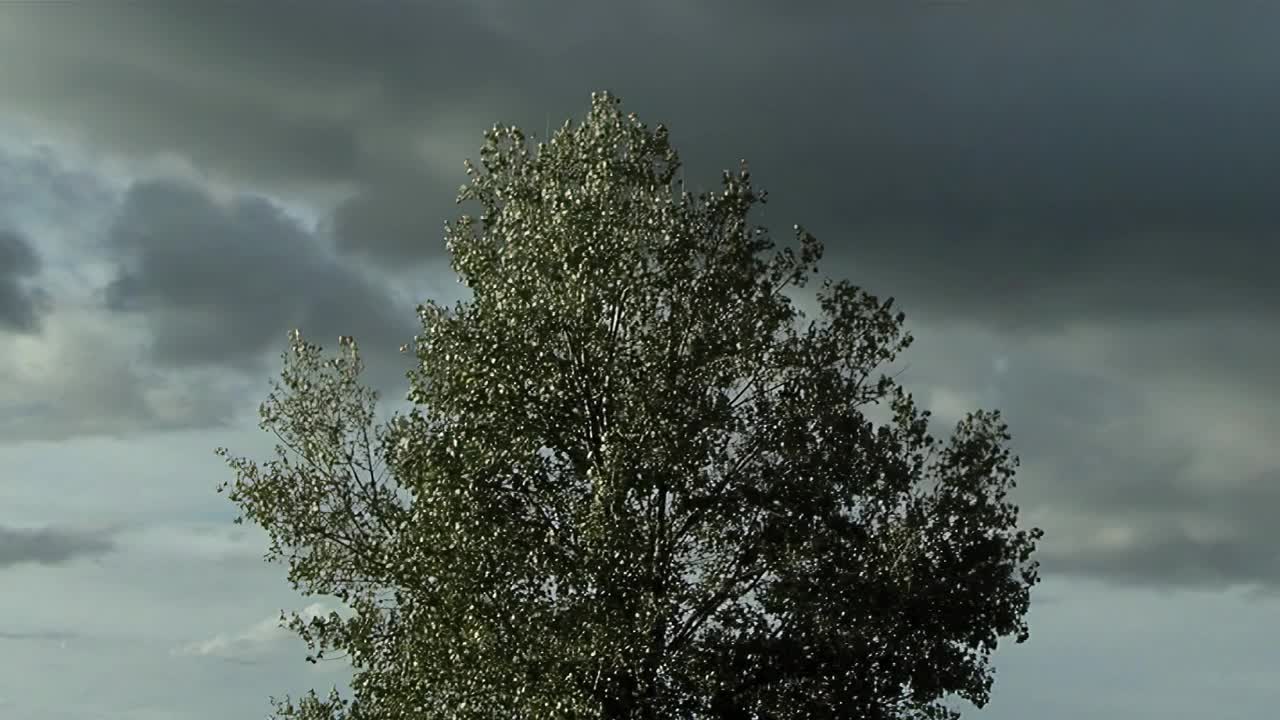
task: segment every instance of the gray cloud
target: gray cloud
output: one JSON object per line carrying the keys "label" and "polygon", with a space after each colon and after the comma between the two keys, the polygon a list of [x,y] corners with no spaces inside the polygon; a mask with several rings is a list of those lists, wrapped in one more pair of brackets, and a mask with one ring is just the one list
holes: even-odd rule
{"label": "gray cloud", "polygon": [[87,435],[126,437],[148,431],[169,431],[222,425],[244,412],[245,379],[219,368],[193,368],[180,371],[157,371],[138,356],[148,336],[127,319],[99,309],[63,308],[50,315],[45,331],[39,338],[23,338],[8,345],[0,360],[0,442],[57,441]]}
{"label": "gray cloud", "polygon": [[399,174],[389,173],[364,185],[359,193],[340,204],[333,213],[327,228],[334,238],[339,249],[347,254],[360,255],[390,266],[413,266],[423,258],[444,254],[444,225],[457,215],[454,197],[447,186],[424,173],[405,172]]}
{"label": "gray cloud", "polygon": [[1237,584],[1280,589],[1280,532],[1271,511],[1280,501],[1280,458],[1273,449],[1269,429],[1280,423],[1279,406],[1247,384],[1197,383],[1189,373],[1151,372],[1141,356],[1127,364],[1110,359],[1116,339],[1109,333],[1084,334],[1041,345],[974,328],[918,327],[919,342],[906,354],[902,379],[936,414],[939,432],[948,428],[960,412],[982,406],[999,408],[1011,426],[1014,449],[1024,461],[1014,499],[1023,507],[1025,520],[1047,530],[1040,554],[1046,573],[1093,577],[1124,585],[1223,587]]}
{"label": "gray cloud", "polygon": [[45,144],[26,145],[6,136],[4,145],[0,145],[0,215],[23,229],[29,224],[40,224],[40,219],[55,219],[71,223],[84,220],[86,215],[92,216],[94,210],[114,204],[114,195],[99,176],[68,166],[61,152]]}
{"label": "gray cloud", "polygon": [[[21,155],[0,154],[0,210],[41,231],[43,264],[26,243],[5,245],[4,269],[24,274],[41,267],[57,306],[42,318],[41,333],[13,335],[0,358],[0,441],[8,443],[97,435],[126,436],[142,431],[219,426],[251,411],[266,386],[268,352],[284,350],[286,330],[300,326],[313,340],[331,344],[338,333],[359,336],[369,359],[371,380],[382,389],[401,377],[407,359],[396,351],[415,329],[411,302],[349,260],[340,259],[274,202],[248,193],[217,201],[197,180],[126,182],[101,176],[101,168],[67,167],[70,154],[48,148]],[[109,191],[107,182],[122,187],[119,193]]]}
{"label": "gray cloud", "polygon": [[41,289],[26,286],[24,281],[39,273],[41,266],[41,260],[24,237],[15,230],[0,228],[0,331],[5,329],[22,332],[33,332],[39,329],[42,310],[48,299],[47,294]]}
{"label": "gray cloud", "polygon": [[1213,469],[1198,464],[1207,457],[1203,452],[1166,450],[1163,456],[1137,457],[1096,441],[1075,443],[1074,450],[1083,456],[1074,461],[1048,460],[1038,457],[1034,464],[1042,475],[1033,475],[1036,504],[1051,510],[1041,559],[1048,573],[1067,573],[1133,585],[1190,585],[1211,588],[1239,585],[1280,589],[1280,552],[1276,551],[1277,534],[1271,509],[1280,501],[1280,478],[1274,473],[1244,475],[1230,459]]}
{"label": "gray cloud", "polygon": [[123,270],[106,289],[106,303],[113,311],[141,313],[154,336],[149,355],[160,365],[169,368],[227,366],[247,369],[260,367],[267,350],[284,349],[285,333],[296,327],[320,341],[346,333],[357,336],[374,357],[393,355],[415,332],[411,303],[397,303],[395,296],[372,282],[354,263],[335,260],[306,228],[266,198],[244,195],[220,203],[198,186],[180,181],[152,180],[133,185],[110,232],[110,244],[122,256]]}
{"label": "gray cloud", "polygon": [[100,556],[114,550],[114,542],[109,534],[54,528],[17,528],[0,526],[0,569],[26,563],[49,565],[60,565],[79,558]]}
{"label": "gray cloud", "polygon": [[1280,578],[1280,559],[1274,549],[1256,545],[1256,538],[1243,533],[1227,538],[1204,538],[1179,528],[1159,528],[1123,535],[1111,541],[1096,540],[1060,547],[1048,543],[1041,558],[1045,572],[1066,573],[1100,578],[1125,585],[1216,588],[1227,586],[1262,584],[1274,591]]}

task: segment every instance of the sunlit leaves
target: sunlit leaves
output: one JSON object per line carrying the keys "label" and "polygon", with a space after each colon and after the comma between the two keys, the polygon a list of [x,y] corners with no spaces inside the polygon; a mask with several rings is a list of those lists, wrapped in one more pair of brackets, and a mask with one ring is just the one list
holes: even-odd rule
{"label": "sunlit leaves", "polygon": [[[791,245],[779,249],[751,213],[765,198],[744,166],[723,175],[720,191],[691,195],[676,180],[679,161],[666,133],[622,112],[615,97],[599,94],[582,124],[567,123],[535,146],[518,128],[493,127],[458,197],[482,210],[448,227],[454,268],[473,294],[466,304],[423,304],[408,395],[415,409],[375,426],[372,393],[360,386],[357,346],[344,337],[335,359],[295,335],[279,388],[262,407],[263,426],[281,439],[278,458],[262,465],[236,458],[229,494],[248,518],[264,527],[300,590],[340,595],[357,612],[293,625],[317,657],[339,651],[355,665],[353,702],[309,697],[277,711],[290,718],[941,718],[949,713],[938,701],[954,693],[982,705],[991,687],[987,659],[1001,637],[1024,637],[1037,531],[1021,530],[1007,497],[1016,464],[997,413],[974,413],[942,444],[929,434],[929,416],[882,369],[911,343],[891,300],[881,300],[844,281],[823,281],[816,292],[820,317],[806,319],[787,296],[810,280],[822,255],[822,244],[798,226]],[[877,426],[863,414],[873,404],[886,408],[889,420]]]}

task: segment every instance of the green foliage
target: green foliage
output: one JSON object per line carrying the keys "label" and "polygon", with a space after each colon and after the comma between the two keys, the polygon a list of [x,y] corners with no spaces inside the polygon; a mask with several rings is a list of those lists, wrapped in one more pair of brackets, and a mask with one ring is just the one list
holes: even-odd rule
{"label": "green foliage", "polygon": [[[748,215],[764,198],[745,170],[724,174],[721,191],[692,197],[673,182],[680,164],[663,127],[650,129],[601,93],[582,124],[567,124],[534,148],[517,128],[494,127],[458,198],[484,208],[479,218],[462,216],[447,231],[454,268],[474,295],[468,303],[423,306],[407,413],[375,427],[373,394],[360,386],[357,345],[346,337],[335,360],[294,334],[281,383],[262,408],[263,426],[281,438],[277,459],[263,465],[231,458],[237,478],[224,487],[246,517],[265,528],[298,590],[339,596],[357,612],[292,624],[317,656],[344,651],[354,664],[354,701],[313,696],[277,708],[287,718],[771,718],[951,718],[939,701],[955,694],[982,706],[992,685],[988,657],[1003,636],[1025,639],[1029,591],[1039,578],[1031,558],[1039,531],[1017,529],[1017,509],[1005,499],[1017,465],[998,413],[973,413],[942,444],[929,435],[927,414],[881,368],[909,344],[901,312],[846,282],[823,282],[817,292],[821,317],[808,322],[783,291],[805,285],[822,253],[821,244],[797,226],[796,249],[779,249]],[[891,420],[877,426],[863,414],[874,404],[890,409]]]}

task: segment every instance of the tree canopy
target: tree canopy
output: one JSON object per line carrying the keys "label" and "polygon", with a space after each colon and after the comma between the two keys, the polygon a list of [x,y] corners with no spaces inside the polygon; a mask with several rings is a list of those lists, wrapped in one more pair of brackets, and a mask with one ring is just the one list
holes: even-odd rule
{"label": "tree canopy", "polygon": [[872,719],[953,717],[943,702],[954,695],[984,705],[993,681],[989,658],[1001,638],[1024,640],[1038,530],[1018,528],[1018,509],[1007,499],[1017,464],[998,412],[973,412],[942,442],[931,436],[929,417],[884,369],[912,341],[893,305],[843,280],[823,280],[816,291],[818,315],[810,320],[790,297],[816,275],[823,245],[798,226],[793,243],[780,248],[750,214],[765,198],[746,169],[724,173],[719,191],[690,195],[676,179],[680,163],[664,126],[649,127],[601,92],[581,123],[568,122],[536,146],[516,127],[493,127],[458,199],[481,207],[479,217],[463,215],[446,229],[453,267],[472,295],[466,302],[422,304],[407,397],[413,408],[379,424],[355,341],[344,337],[335,357],[295,333],[278,386],[262,407],[262,425],[279,439],[276,458],[262,464],[223,453],[236,475],[221,488],[271,539],[271,558],[287,563],[290,582],[303,593],[336,595],[355,612],[292,622],[316,658],[344,652],[353,665],[352,697],[311,695],[276,705],[284,718]]}

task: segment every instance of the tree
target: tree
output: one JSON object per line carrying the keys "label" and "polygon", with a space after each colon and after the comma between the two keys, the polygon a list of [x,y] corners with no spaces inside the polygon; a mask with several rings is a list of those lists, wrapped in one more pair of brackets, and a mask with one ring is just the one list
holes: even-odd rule
{"label": "tree", "polygon": [[[271,559],[287,561],[291,583],[306,594],[335,594],[355,613],[291,622],[317,658],[344,651],[353,663],[353,700],[312,695],[277,705],[287,718],[953,718],[941,702],[954,694],[982,706],[992,683],[989,656],[1003,636],[1025,639],[1030,590],[1039,578],[1031,556],[1041,531],[1017,529],[1017,508],[1006,499],[1017,463],[998,413],[973,412],[943,444],[929,434],[929,417],[883,369],[912,340],[891,305],[843,281],[824,281],[816,294],[821,317],[807,322],[788,296],[815,274],[823,246],[798,226],[795,247],[778,248],[748,215],[764,198],[745,169],[724,175],[721,191],[691,196],[675,182],[679,161],[664,127],[649,129],[608,94],[596,94],[584,123],[567,123],[533,149],[517,127],[494,127],[458,198],[484,208],[478,219],[463,215],[446,230],[454,268],[473,296],[451,307],[425,303],[408,396],[414,409],[375,424],[375,394],[360,384],[361,356],[349,337],[333,359],[295,333],[280,382],[262,408],[262,425],[280,438],[276,459],[261,465],[227,455],[237,477],[219,488],[271,537]],[[865,415],[875,406],[888,418],[877,424]]]}

